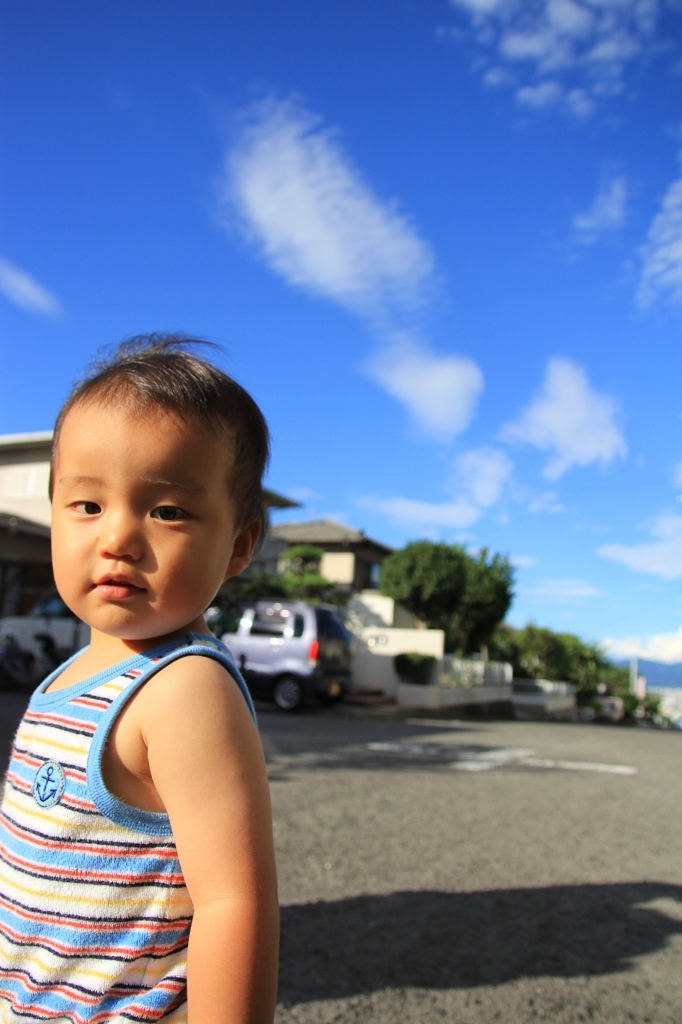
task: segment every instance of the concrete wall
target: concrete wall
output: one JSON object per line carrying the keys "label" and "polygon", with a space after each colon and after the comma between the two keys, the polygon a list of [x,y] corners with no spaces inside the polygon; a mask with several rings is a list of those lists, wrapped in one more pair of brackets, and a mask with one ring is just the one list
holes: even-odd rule
{"label": "concrete wall", "polygon": [[444,647],[444,632],[440,630],[406,629],[370,626],[363,629],[356,633],[356,649],[354,661],[354,684],[357,689],[377,689],[393,697],[397,694],[399,681],[393,669],[393,657],[401,653],[419,653],[431,655],[438,660],[442,659]]}
{"label": "concrete wall", "polygon": [[364,626],[390,627],[404,629],[423,629],[423,624],[404,608],[396,603],[392,598],[384,596],[375,590],[364,590],[353,595],[350,600],[347,607],[347,615],[349,619],[349,627],[355,632],[360,631]]}

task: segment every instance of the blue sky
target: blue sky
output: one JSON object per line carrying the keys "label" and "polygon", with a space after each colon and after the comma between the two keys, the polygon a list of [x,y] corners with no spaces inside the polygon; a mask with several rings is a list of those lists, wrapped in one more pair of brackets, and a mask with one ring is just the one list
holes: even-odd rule
{"label": "blue sky", "polygon": [[611,642],[613,653],[682,661],[682,5],[672,0],[358,0],[160,3],[9,0],[2,9],[0,311],[3,341],[0,374],[0,432],[48,429],[71,383],[101,346],[149,330],[182,330],[223,344],[222,363],[259,399],[275,437],[269,485],[304,502],[302,516],[339,518],[394,546],[424,536],[507,552],[517,563],[517,594],[509,621],[538,623]]}

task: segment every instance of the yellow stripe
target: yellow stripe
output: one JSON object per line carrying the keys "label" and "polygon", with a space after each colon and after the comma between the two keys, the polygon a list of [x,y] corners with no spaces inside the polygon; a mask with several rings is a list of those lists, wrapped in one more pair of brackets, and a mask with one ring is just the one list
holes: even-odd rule
{"label": "yellow stripe", "polygon": [[69,744],[61,743],[51,736],[43,737],[34,734],[31,738],[33,746],[31,753],[34,753],[35,747],[44,744],[49,750],[54,747],[67,752],[82,755],[87,755],[92,737],[85,737],[81,746],[76,746]]}
{"label": "yellow stripe", "polygon": [[[24,798],[26,802],[17,802],[14,796],[6,791],[4,805],[17,811],[22,815],[38,820],[45,825],[50,824],[57,827],[59,833],[52,837],[56,840],[63,838],[63,832],[65,828],[87,830],[89,836],[95,839],[100,835],[109,836],[116,833],[123,839],[130,841],[129,831],[124,829],[102,816],[101,822],[84,822],[80,823],[68,821],[64,816],[56,816],[50,813],[50,809],[36,809],[26,793]],[[61,809],[78,815],[78,810],[68,808]]]}
{"label": "yellow stripe", "polygon": [[[95,970],[81,966],[84,961],[97,961],[97,954],[75,962],[79,965],[77,970],[67,971],[60,970],[60,981],[65,982],[77,983],[82,978],[91,978],[103,981],[110,987],[122,973],[120,962],[112,964],[112,969],[108,972]],[[45,974],[54,976],[54,964],[43,960],[40,954],[28,955],[25,949],[14,952],[14,947],[7,941],[3,955],[7,966],[18,965],[23,966],[29,964],[42,970]],[[154,984],[172,969],[169,963],[156,963],[145,970],[140,966],[140,974],[146,982],[150,974]],[[186,950],[180,950],[178,961],[172,963],[173,972],[186,962]],[[52,956],[62,959],[57,952]],[[156,968],[156,977],[153,976]]]}
{"label": "yellow stripe", "polygon": [[[46,889],[35,888],[17,881],[6,870],[7,866],[0,862],[0,877],[6,885],[5,895],[11,895],[15,891],[46,902],[52,901],[62,913],[66,902],[99,908],[111,905],[111,891],[105,890],[107,896],[91,897],[78,894],[66,894],[61,886],[56,892],[53,880],[46,880]],[[145,917],[144,911],[151,911],[172,921],[168,911],[174,911],[177,917],[190,916],[193,912],[193,906],[186,889],[168,890],[168,895],[149,900],[145,899],[144,891],[140,892],[137,900],[125,899],[126,916],[135,916],[137,907],[142,911],[136,916]],[[117,904],[123,902],[117,892]],[[41,907],[34,907],[37,913],[41,911]],[[68,881],[60,885],[69,885]],[[118,920],[112,916],[109,920]]]}

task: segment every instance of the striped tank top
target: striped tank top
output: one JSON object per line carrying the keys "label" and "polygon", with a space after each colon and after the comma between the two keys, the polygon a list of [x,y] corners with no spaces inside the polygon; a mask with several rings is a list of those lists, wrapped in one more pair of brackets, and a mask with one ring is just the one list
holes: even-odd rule
{"label": "striped tank top", "polygon": [[167,815],[131,807],[108,792],[102,776],[101,759],[108,734],[122,707],[150,676],[175,659],[191,655],[209,656],[224,665],[239,685],[253,715],[251,699],[225,645],[205,634],[189,634],[153,651],[132,657],[82,682],[54,692],[44,692],[62,668],[46,679],[33,695],[15,737],[0,812],[0,1023],[58,1021],[62,1024],[125,1024],[163,1020],[165,1024],[186,1022],[186,957],[192,911]]}

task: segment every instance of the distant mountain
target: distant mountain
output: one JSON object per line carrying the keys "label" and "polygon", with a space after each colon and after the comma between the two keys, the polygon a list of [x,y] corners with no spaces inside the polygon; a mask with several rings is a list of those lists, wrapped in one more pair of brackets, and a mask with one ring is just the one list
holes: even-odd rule
{"label": "distant mountain", "polygon": [[[682,663],[667,664],[638,658],[638,673],[646,677],[648,688],[656,689],[662,687],[682,687]],[[620,667],[629,667],[629,660],[618,660],[613,663]]]}

